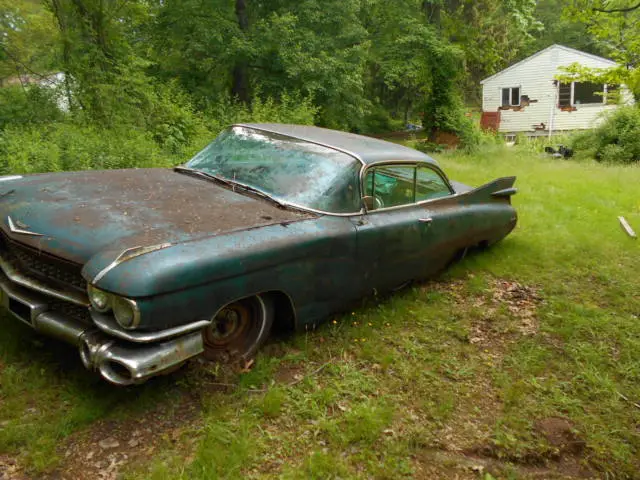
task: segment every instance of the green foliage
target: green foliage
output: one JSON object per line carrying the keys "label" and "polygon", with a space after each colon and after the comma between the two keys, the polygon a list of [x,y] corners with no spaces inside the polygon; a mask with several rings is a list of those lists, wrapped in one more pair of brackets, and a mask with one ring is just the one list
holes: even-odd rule
{"label": "green foliage", "polygon": [[462,78],[465,88],[465,96],[468,101],[479,103],[479,95],[478,82],[504,68],[529,52],[534,40],[533,34],[539,34],[544,27],[535,14],[538,2],[534,0],[463,0],[454,2],[443,2],[451,7],[445,9],[442,22],[444,33],[463,51],[465,60],[463,67],[464,74]]}
{"label": "green foliage", "polygon": [[7,128],[0,133],[0,170],[1,174],[16,173],[33,173],[51,171],[167,166],[171,163],[168,156],[164,155],[149,133],[128,129],[110,130],[68,123],[55,123],[47,127],[33,126],[22,128]]}
{"label": "green foliage", "polygon": [[[172,154],[188,149],[209,131],[217,129],[225,120],[249,117],[279,122],[280,118],[366,133],[398,129],[423,117],[428,127],[458,133],[466,147],[477,144],[477,133],[462,116],[461,87],[510,62],[537,27],[532,0],[461,2],[402,0],[391,5],[383,0],[279,0],[272,2],[169,0],[165,2],[72,0],[19,0],[15,2],[0,1],[0,28],[7,30],[0,45],[0,79],[36,66],[48,72],[59,71],[66,73],[65,94],[70,103],[73,122],[114,130],[126,127],[148,133],[162,149]],[[280,105],[293,107],[297,114],[288,115]]]}
{"label": "green foliage", "polygon": [[606,55],[605,49],[588,31],[588,23],[582,21],[574,15],[561,15],[562,11],[567,5],[567,0],[538,0],[534,14],[536,19],[542,24],[542,28],[533,33],[535,40],[523,51],[523,55],[529,55],[555,44],[565,45],[583,51],[601,56]]}
{"label": "green foliage", "polygon": [[592,132],[586,132],[577,136],[573,141],[572,147],[577,151],[602,161],[614,163],[631,163],[640,162],[640,109],[633,107],[621,107],[607,115],[602,124]]}
{"label": "green foliage", "polygon": [[56,91],[49,89],[32,85],[24,88],[17,86],[8,87],[0,89],[0,129],[10,125],[42,124],[54,121],[60,120],[63,115],[56,102]]}
{"label": "green foliage", "polygon": [[46,72],[52,68],[56,61],[55,52],[56,45],[59,40],[56,31],[55,19],[47,9],[43,3],[37,0],[0,0],[0,87],[5,79],[14,78],[19,75],[39,78],[39,75]]}
{"label": "green foliage", "polygon": [[[636,100],[640,100],[640,73],[637,68],[628,68],[637,65],[640,60],[640,31],[637,27],[640,17],[640,5],[630,0],[571,0],[565,8],[564,16],[581,22],[604,54],[618,62],[619,66],[607,70],[586,68],[575,65],[568,69],[566,77],[587,81],[597,80],[604,83],[625,84],[635,96]],[[627,10],[615,12],[616,9]],[[613,10],[608,12],[602,10]]]}
{"label": "green foliage", "polygon": [[[286,123],[311,124],[317,109],[310,100],[295,96],[284,95],[280,103],[270,98],[263,100],[257,98],[251,105],[245,106],[228,100],[217,105],[217,109],[201,114],[191,110],[179,90],[175,90],[169,85],[163,87],[158,95],[153,96],[148,106],[153,106],[153,113],[142,127],[122,121],[120,125],[109,128],[101,127],[89,122],[81,124],[82,117],[47,124],[51,119],[39,94],[21,104],[20,114],[26,118],[22,123],[18,115],[11,116],[12,122],[0,131],[0,174],[93,169],[159,167],[182,163],[209,142],[224,128],[230,124],[242,122],[265,122],[272,121]],[[19,90],[5,89],[0,91],[0,95],[9,92],[20,94]],[[59,116],[63,114],[53,106],[50,110]],[[0,119],[5,118],[0,106]],[[46,117],[38,123],[40,115]]]}

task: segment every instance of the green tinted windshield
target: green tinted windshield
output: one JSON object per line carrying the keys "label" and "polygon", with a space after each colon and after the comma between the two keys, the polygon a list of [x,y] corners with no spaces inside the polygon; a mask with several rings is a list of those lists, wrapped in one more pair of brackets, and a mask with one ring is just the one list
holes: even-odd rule
{"label": "green tinted windshield", "polygon": [[352,157],[336,150],[297,139],[246,127],[235,126],[223,132],[211,143],[187,163],[187,167],[203,171],[226,179],[253,187],[278,200],[304,207],[334,213],[353,213],[360,210],[359,177],[361,164]]}

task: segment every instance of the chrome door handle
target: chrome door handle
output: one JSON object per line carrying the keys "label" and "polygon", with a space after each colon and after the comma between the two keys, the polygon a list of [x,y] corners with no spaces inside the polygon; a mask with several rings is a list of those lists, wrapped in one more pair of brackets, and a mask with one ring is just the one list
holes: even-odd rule
{"label": "chrome door handle", "polygon": [[433,220],[432,218],[422,218],[418,220],[420,222],[418,223],[427,224],[431,224]]}

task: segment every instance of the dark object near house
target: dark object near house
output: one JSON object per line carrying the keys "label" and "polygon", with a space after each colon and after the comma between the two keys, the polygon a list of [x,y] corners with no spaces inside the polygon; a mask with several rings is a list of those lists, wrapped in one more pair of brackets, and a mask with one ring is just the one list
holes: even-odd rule
{"label": "dark object near house", "polygon": [[575,152],[570,148],[563,145],[558,145],[557,149],[553,147],[549,146],[545,147],[545,152],[551,155],[556,158],[571,158]]}
{"label": "dark object near house", "polygon": [[117,385],[140,383],[153,376],[171,371],[199,354],[216,361],[248,360],[265,341],[274,322],[305,330],[358,299],[375,291],[390,291],[412,279],[421,279],[435,274],[469,247],[490,245],[504,238],[516,226],[517,215],[510,202],[515,177],[500,178],[476,189],[449,180],[434,160],[418,151],[376,139],[313,127],[275,124],[251,124],[231,126],[184,166],[169,169],[142,169],[80,172],[0,177],[0,182],[10,194],[0,198],[0,296],[4,307],[35,330],[77,346],[84,365]]}

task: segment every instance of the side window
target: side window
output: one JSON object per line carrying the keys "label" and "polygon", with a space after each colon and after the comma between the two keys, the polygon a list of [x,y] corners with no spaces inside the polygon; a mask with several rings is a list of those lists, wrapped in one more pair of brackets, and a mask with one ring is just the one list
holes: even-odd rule
{"label": "side window", "polygon": [[374,209],[385,208],[410,204],[415,203],[415,188],[414,190],[416,168],[413,166],[383,166],[368,170],[365,180],[365,195],[373,197]]}
{"label": "side window", "polygon": [[417,169],[416,182],[416,202],[439,198],[451,195],[451,192],[445,180],[441,177],[439,173],[432,169],[427,167],[421,167]]}

